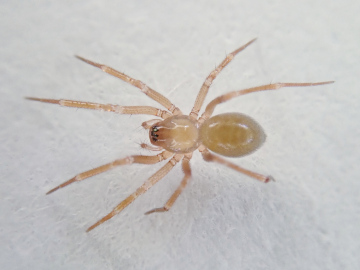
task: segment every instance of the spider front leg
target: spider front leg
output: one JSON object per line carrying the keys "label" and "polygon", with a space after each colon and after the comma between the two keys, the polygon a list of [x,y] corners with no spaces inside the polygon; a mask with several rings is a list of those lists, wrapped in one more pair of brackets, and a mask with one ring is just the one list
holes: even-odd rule
{"label": "spider front leg", "polygon": [[179,186],[176,190],[172,195],[169,200],[165,203],[164,207],[158,208],[156,208],[145,213],[146,215],[157,212],[164,212],[169,210],[175,202],[186,186],[188,182],[188,181],[191,177],[190,159],[192,158],[192,153],[185,155],[182,162],[182,168],[185,175],[181,182]]}
{"label": "spider front leg", "polygon": [[199,112],[202,106],[209,89],[209,88],[213,81],[218,75],[233,59],[236,55],[247,47],[251,44],[257,39],[255,38],[249,42],[239,48],[226,56],[226,57],[220,65],[208,75],[199,92],[197,97],[193,108],[189,116],[193,119],[197,119],[198,115]]}
{"label": "spider front leg", "polygon": [[105,72],[122,80],[138,88],[145,94],[163,106],[175,115],[182,114],[179,108],[178,108],[165,97],[156,91],[152,89],[139,80],[131,78],[131,77],[108,66],[91,61],[79,56],[75,56],[79,59],[89,64],[98,68],[99,68]]}
{"label": "spider front leg", "polygon": [[154,107],[148,106],[124,106],[108,104],[103,104],[71,100],[59,99],[60,100],[52,99],[37,98],[31,97],[26,97],[26,99],[31,100],[42,102],[46,103],[57,104],[61,106],[70,107],[89,109],[95,110],[99,110],[113,112],[121,114],[141,114],[157,116],[165,119],[173,115],[167,111],[159,109]]}
{"label": "spider front leg", "polygon": [[141,143],[140,146],[141,148],[152,151],[161,151],[163,148],[159,146],[155,146],[144,143]]}
{"label": "spider front leg", "polygon": [[275,181],[273,177],[271,176],[267,176],[245,169],[226,160],[216,155],[210,153],[208,149],[203,146],[199,147],[199,149],[202,155],[204,160],[208,162],[214,162],[222,164],[241,173],[242,173],[255,179],[265,183],[268,183],[270,180]]}
{"label": "spider front leg", "polygon": [[151,119],[153,120],[149,120],[142,123],[141,126],[145,129],[149,129],[155,124],[161,121],[158,119]]}
{"label": "spider front leg", "polygon": [[95,175],[102,173],[111,169],[115,167],[125,165],[129,165],[134,163],[145,164],[154,164],[170,158],[173,154],[167,151],[163,151],[163,152],[157,155],[153,156],[147,156],[137,155],[131,156],[121,159],[116,160],[112,162],[98,167],[81,173],[72,178],[47,192],[46,195],[51,193],[72,183],[76,182],[81,181]]}
{"label": "spider front leg", "polygon": [[139,196],[143,194],[155,184],[160,180],[183,158],[183,154],[175,154],[170,161],[154,174],[141,186],[133,193],[124,200],[119,204],[108,214],[91,226],[86,230],[88,232],[100,225],[104,222],[110,219],[114,216],[119,213],[131,203]]}
{"label": "spider front leg", "polygon": [[[161,121],[158,119],[154,119],[146,121],[141,124],[142,127],[147,130],[151,128],[152,126]],[[150,145],[145,143],[141,143],[140,146],[141,148],[146,149],[152,151],[161,151],[163,148],[159,146]]]}

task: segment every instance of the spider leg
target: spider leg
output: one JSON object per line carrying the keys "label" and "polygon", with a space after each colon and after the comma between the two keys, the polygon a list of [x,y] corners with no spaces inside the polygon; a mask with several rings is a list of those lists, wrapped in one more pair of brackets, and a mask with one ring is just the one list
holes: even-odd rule
{"label": "spider leg", "polygon": [[157,212],[164,212],[169,210],[175,202],[186,186],[191,176],[190,160],[192,156],[192,153],[185,155],[182,161],[182,168],[185,175],[181,182],[179,186],[169,199],[165,204],[164,206],[160,208],[156,208],[145,213],[146,215]]}
{"label": "spider leg", "polygon": [[257,39],[255,38],[236,50],[231,53],[228,55],[226,57],[218,67],[209,74],[202,86],[199,92],[197,97],[193,108],[189,116],[193,119],[197,119],[198,115],[199,112],[203,104],[205,98],[208,92],[209,88],[213,81],[222,70],[224,68],[231,62],[236,55],[237,54],[243,50],[251,44]]}
{"label": "spider leg", "polygon": [[161,151],[163,148],[161,146],[157,146],[151,145],[145,143],[141,143],[140,146],[141,148],[146,149],[152,151]]}
{"label": "spider leg", "polygon": [[47,195],[74,182],[78,182],[95,175],[102,173],[111,169],[115,167],[125,165],[129,165],[134,163],[145,164],[154,164],[162,161],[167,159],[173,155],[173,154],[167,151],[163,151],[163,152],[157,155],[153,156],[147,156],[137,155],[125,157],[126,158],[116,160],[110,163],[105,164],[94,169],[83,172],[79,174],[67,181],[52,189],[46,193]]}
{"label": "spider leg", "polygon": [[93,229],[114,216],[119,213],[131,203],[139,196],[143,194],[149,189],[166,175],[183,157],[183,155],[181,154],[175,154],[170,161],[154,174],[146,181],[145,181],[143,185],[138,188],[135,192],[130,195],[113,209],[110,213],[105,216],[98,221],[87,229],[87,233]]}
{"label": "spider leg", "polygon": [[207,106],[204,113],[202,115],[199,120],[200,124],[209,118],[210,118],[216,106],[219,104],[227,101],[238,96],[260,91],[271,90],[276,90],[285,87],[296,87],[315,86],[334,83],[334,81],[325,81],[327,82],[305,83],[277,83],[260,86],[241,90],[230,92],[220,96],[212,100]]}
{"label": "spider leg", "polygon": [[208,162],[214,162],[222,164],[241,173],[242,173],[255,179],[265,183],[268,183],[270,180],[275,181],[273,177],[271,176],[267,176],[245,169],[226,160],[216,155],[210,153],[209,150],[202,146],[199,149],[202,155],[204,160]]}
{"label": "spider leg", "polygon": [[157,102],[162,105],[172,113],[176,115],[178,114],[182,114],[179,108],[178,108],[173,104],[165,97],[156,91],[152,89],[140,81],[132,78],[123,73],[120,72],[108,66],[91,61],[79,56],[75,56],[79,59],[91,65],[99,68],[105,72],[118,78],[138,88],[145,94]]}
{"label": "spider leg", "polygon": [[106,111],[113,112],[121,114],[139,114],[152,115],[160,117],[164,119],[170,117],[172,114],[164,110],[159,109],[154,107],[146,106],[124,106],[107,104],[103,104],[87,102],[61,99],[60,100],[52,99],[47,99],[30,97],[26,97],[26,99],[47,103],[58,104],[62,106],[68,107],[72,107],[89,109]]}
{"label": "spider leg", "polygon": [[151,119],[153,120],[149,120],[142,123],[141,125],[144,129],[148,129],[152,127],[151,126],[161,121],[158,119]]}

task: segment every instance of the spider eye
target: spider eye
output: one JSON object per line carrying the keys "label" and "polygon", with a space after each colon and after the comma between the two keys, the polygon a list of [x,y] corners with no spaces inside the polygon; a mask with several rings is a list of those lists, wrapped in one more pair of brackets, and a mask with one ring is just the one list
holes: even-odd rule
{"label": "spider eye", "polygon": [[150,132],[151,136],[151,138],[155,143],[158,139],[157,138],[159,135],[155,133],[159,131],[158,127],[156,126],[155,126],[151,128],[151,134]]}
{"label": "spider eye", "polygon": [[158,130],[159,129],[155,126],[154,126],[151,131],[151,136],[159,137],[158,136],[156,133]]}

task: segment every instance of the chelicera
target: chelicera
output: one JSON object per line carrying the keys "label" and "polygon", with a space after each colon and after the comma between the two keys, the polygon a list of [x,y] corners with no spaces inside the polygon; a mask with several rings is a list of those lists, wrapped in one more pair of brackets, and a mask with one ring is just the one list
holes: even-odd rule
{"label": "chelicera", "polygon": [[28,97],[28,99],[43,102],[57,104],[63,106],[108,111],[123,114],[143,114],[157,117],[142,123],[142,127],[149,130],[149,134],[151,145],[145,144],[140,145],[149,150],[162,152],[152,156],[138,155],[129,156],[81,173],[47,192],[49,194],[74,182],[80,181],[109,170],[117,166],[128,165],[135,163],[146,164],[153,164],[167,160],[169,161],[148,179],[134,192],[127,197],[108,214],[87,229],[88,232],[119,213],[139,196],[143,194],[166,175],[177,163],[181,162],[184,176],[179,186],[168,200],[163,207],[153,209],[144,214],[168,211],[172,206],[187,184],[191,176],[190,160],[194,151],[199,150],[205,161],[218,163],[265,183],[269,182],[273,178],[243,168],[226,160],[210,151],[227,157],[239,157],[250,154],[259,148],[265,142],[265,133],[259,124],[249,116],[239,113],[228,113],[212,116],[214,109],[218,105],[236,97],[250,93],[268,90],[275,90],[285,87],[294,87],[315,86],[333,83],[333,81],[310,83],[275,83],[229,92],[214,99],[207,105],[204,111],[199,118],[199,112],[212,82],[218,75],[232,60],[237,54],[255,41],[254,39],[231,53],[208,75],[199,92],[192,110],[189,115],[185,115],[168,99],[143,83],[107,66],[93,62],[84,58],[76,56],[81,60],[102,70],[138,88],[145,94],[163,106],[166,110],[148,106],[125,106],[106,104],[102,104],[62,99],[58,100]]}

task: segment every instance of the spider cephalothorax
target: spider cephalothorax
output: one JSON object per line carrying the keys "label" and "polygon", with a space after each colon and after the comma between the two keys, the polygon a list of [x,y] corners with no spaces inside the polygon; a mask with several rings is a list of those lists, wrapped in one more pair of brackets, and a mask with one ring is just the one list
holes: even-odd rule
{"label": "spider cephalothorax", "polygon": [[189,116],[183,115],[178,115],[176,116],[172,116],[156,124],[150,128],[150,140],[153,145],[161,147],[166,150],[171,152],[184,154],[187,153],[192,152],[198,148],[199,144],[199,134],[198,123],[190,118]]}
{"label": "spider cephalothorax", "polygon": [[215,107],[219,104],[241,95],[259,91],[274,90],[284,87],[314,86],[334,83],[332,81],[313,83],[276,83],[230,92],[216,98],[209,103],[200,118],[198,115],[211,84],[224,67],[230,63],[234,56],[251,44],[254,39],[228,55],[219,66],[208,75],[199,92],[192,110],[189,116],[182,114],[181,110],[161,94],[147,86],[143,83],[107,66],[79,57],[83,61],[100,69],[138,88],[144,93],[164,107],[165,110],[147,106],[126,106],[103,104],[69,100],[60,100],[36,98],[27,98],[31,100],[57,104],[64,106],[108,111],[123,114],[143,114],[158,117],[141,124],[145,129],[149,129],[149,134],[151,145],[142,144],[142,147],[154,151],[162,151],[158,154],[150,156],[136,155],[123,158],[79,174],[51,190],[47,194],[51,193],[58,189],[77,181],[80,181],[118,166],[136,163],[145,164],[153,164],[166,160],[170,160],[146,181],[139,188],[120,203],[108,214],[87,229],[88,232],[120,212],[139,196],[144,193],[167,174],[181,160],[184,176],[179,186],[163,207],[150,210],[145,214],[167,211],[171,208],[191,177],[190,160],[194,151],[199,149],[205,161],[219,163],[265,183],[270,181],[272,177],[256,173],[243,168],[224,159],[217,155],[212,154],[209,150],[224,156],[237,157],[246,155],[253,152],[261,146],[265,139],[265,135],[259,124],[248,116],[238,113],[228,113],[211,117]]}

